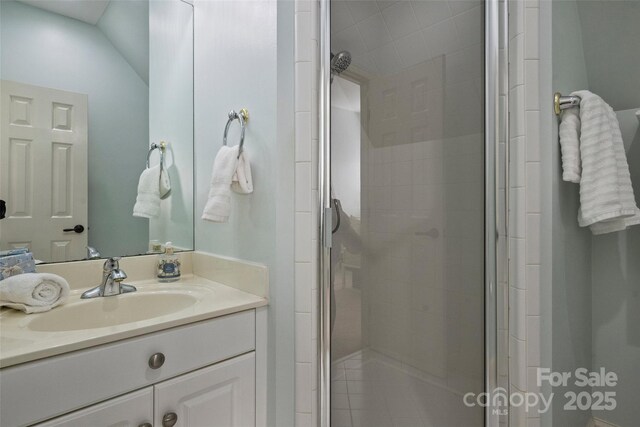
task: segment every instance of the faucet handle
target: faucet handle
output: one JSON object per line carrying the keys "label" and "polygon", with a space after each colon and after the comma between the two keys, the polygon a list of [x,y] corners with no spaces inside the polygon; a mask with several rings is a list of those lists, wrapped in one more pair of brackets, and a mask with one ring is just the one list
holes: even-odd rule
{"label": "faucet handle", "polygon": [[114,269],[119,269],[119,261],[122,257],[109,257],[105,262],[103,266],[103,270],[106,271],[110,271]]}

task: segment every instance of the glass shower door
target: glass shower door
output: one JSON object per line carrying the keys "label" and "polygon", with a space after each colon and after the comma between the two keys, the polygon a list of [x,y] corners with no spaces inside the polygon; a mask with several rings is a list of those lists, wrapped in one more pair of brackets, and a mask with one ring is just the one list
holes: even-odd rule
{"label": "glass shower door", "polygon": [[484,409],[463,403],[465,393],[481,394],[485,388],[485,270],[485,244],[484,13],[483,1],[363,1],[331,1],[331,193],[333,216],[331,263],[331,426],[484,426]]}

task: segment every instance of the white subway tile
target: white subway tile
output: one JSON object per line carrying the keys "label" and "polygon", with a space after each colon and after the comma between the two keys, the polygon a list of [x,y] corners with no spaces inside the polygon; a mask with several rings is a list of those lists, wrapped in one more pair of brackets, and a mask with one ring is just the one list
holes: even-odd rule
{"label": "white subway tile", "polygon": [[297,62],[306,61],[311,61],[313,50],[312,52],[311,25],[311,12],[299,12],[295,14],[295,59]]}
{"label": "white subway tile", "polygon": [[539,111],[526,111],[525,115],[526,127],[526,161],[541,161],[540,152],[540,115]]}
{"label": "white subway tile", "polygon": [[311,112],[297,112],[295,115],[295,161],[311,161]]}
{"label": "white subway tile", "polygon": [[527,366],[532,367],[540,366],[540,316],[526,316],[527,322],[526,335],[527,357]]}
{"label": "white subway tile", "polygon": [[540,110],[539,95],[539,60],[527,59],[524,64],[525,76],[525,110]]}
{"label": "white subway tile", "polygon": [[519,340],[511,335],[510,340],[510,382],[521,391],[526,391],[527,383],[526,350],[526,345],[525,341]]}
{"label": "white subway tile", "polygon": [[540,264],[540,214],[527,214],[527,221],[526,254],[527,252],[526,260],[527,264],[532,265]]}
{"label": "white subway tile", "polygon": [[295,378],[295,397],[296,395],[295,408],[296,412],[305,413],[311,413],[312,409],[312,395],[311,388],[312,380],[311,363],[296,363]]}
{"label": "white subway tile", "polygon": [[524,84],[524,35],[519,33],[511,42],[511,47],[509,51],[509,83],[510,89],[520,85]]}
{"label": "white subway tile", "polygon": [[520,289],[526,289],[526,272],[525,268],[526,264],[526,257],[525,253],[526,239],[521,239],[511,238],[510,243],[510,249],[511,255],[509,260],[510,262],[510,266],[509,270],[510,280],[509,280],[511,287],[516,287]]}
{"label": "white subway tile", "polygon": [[312,297],[311,293],[312,285],[312,263],[295,263],[295,311],[298,312],[311,313],[311,301]]}
{"label": "white subway tile", "polygon": [[311,62],[299,62],[295,64],[295,77],[296,81],[295,90],[295,107],[296,111],[311,111]]}
{"label": "white subway tile", "polygon": [[295,418],[295,427],[312,427],[312,414],[310,413],[296,413]]}
{"label": "white subway tile", "polygon": [[299,162],[295,164],[295,208],[297,212],[311,212],[312,179],[311,174],[311,162]]}
{"label": "white subway tile", "polygon": [[525,136],[525,126],[524,119],[525,121],[524,85],[520,85],[510,90],[510,137]]}
{"label": "white subway tile", "polygon": [[304,362],[311,363],[312,354],[311,343],[312,345],[311,336],[311,313],[295,313],[295,358],[296,362]]}
{"label": "white subway tile", "polygon": [[527,302],[527,315],[540,315],[540,265],[526,265],[526,280]]}
{"label": "white subway tile", "polygon": [[539,9],[535,8],[525,8],[525,46],[524,59],[539,59]]}
{"label": "white subway tile", "polygon": [[310,262],[312,257],[311,213],[307,213],[297,212],[295,215],[295,262]]}
{"label": "white subway tile", "polygon": [[541,196],[540,169],[540,162],[530,162],[526,164],[526,177],[527,175],[526,188],[527,197],[526,210],[527,213],[541,213],[540,203]]}

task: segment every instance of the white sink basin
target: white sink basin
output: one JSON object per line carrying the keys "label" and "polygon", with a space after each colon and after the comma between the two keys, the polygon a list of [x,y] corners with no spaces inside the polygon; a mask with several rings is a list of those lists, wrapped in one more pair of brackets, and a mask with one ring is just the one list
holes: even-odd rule
{"label": "white sink basin", "polygon": [[0,368],[137,336],[266,305],[267,299],[196,276],[187,276],[174,283],[159,283],[153,280],[129,282],[137,288],[136,292],[109,297],[102,297],[81,300],[81,294],[88,289],[73,289],[67,302],[47,312],[27,315],[18,310],[0,309]]}
{"label": "white sink basin", "polygon": [[34,316],[30,322],[26,325],[28,330],[47,332],[70,331],[91,329],[108,327],[146,320],[178,312],[195,304],[199,300],[195,296],[176,290],[169,291],[145,292],[128,293],[110,297],[100,297],[91,299],[79,300],[60,306],[51,311]]}

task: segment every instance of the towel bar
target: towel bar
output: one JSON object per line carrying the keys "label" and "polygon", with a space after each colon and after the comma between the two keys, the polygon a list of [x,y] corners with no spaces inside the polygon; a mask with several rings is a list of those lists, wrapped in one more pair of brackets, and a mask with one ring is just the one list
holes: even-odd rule
{"label": "towel bar", "polygon": [[245,131],[246,124],[249,119],[249,114],[247,108],[243,108],[238,112],[231,110],[228,114],[228,120],[225,127],[223,138],[223,145],[227,147],[227,137],[230,126],[233,121],[237,119],[240,122],[241,128],[238,156],[239,157],[243,150]]}
{"label": "towel bar", "polygon": [[561,95],[558,91],[554,95],[554,111],[556,115],[560,115],[561,111],[567,109],[581,105],[580,104],[581,98],[575,95],[565,96]]}

